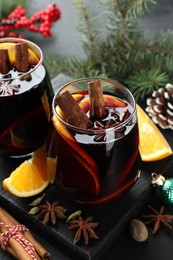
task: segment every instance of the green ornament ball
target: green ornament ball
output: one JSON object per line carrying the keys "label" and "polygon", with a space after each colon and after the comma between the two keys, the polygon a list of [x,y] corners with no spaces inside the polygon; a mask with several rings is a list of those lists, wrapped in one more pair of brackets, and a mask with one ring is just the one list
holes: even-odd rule
{"label": "green ornament ball", "polygon": [[156,193],[165,204],[173,205],[173,178],[169,179],[165,180],[165,181],[162,186],[157,186],[156,189]]}

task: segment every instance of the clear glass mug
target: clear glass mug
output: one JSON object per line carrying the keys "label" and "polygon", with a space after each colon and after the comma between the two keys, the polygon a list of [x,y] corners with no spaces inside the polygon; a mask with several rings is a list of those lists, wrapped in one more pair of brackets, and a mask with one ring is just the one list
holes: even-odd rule
{"label": "clear glass mug", "polygon": [[[54,131],[49,145],[48,156],[53,157],[58,157],[55,182],[56,187],[72,198],[79,202],[89,204],[97,204],[106,202],[118,198],[133,186],[139,176],[140,170],[140,159],[138,150],[139,140],[139,136],[137,120],[136,104],[133,96],[129,90],[116,81],[105,79],[101,79],[106,108],[110,110],[111,121],[118,115],[120,123],[115,123],[107,129],[106,125],[110,118],[105,118],[100,122],[96,122],[96,126],[92,129],[83,129],[70,125],[57,107],[56,98],[67,90],[71,93],[87,115],[89,110],[88,83],[97,78],[83,78],[68,83],[59,90],[55,95],[53,101],[53,117]],[[124,116],[126,110],[128,110],[128,117]],[[124,109],[120,104],[125,104]]]}
{"label": "clear glass mug", "polygon": [[[8,70],[0,74],[0,126],[0,153],[12,157],[19,157],[27,155],[31,153],[42,145],[45,141],[47,136],[48,126],[50,121],[51,111],[51,104],[54,93],[47,73],[43,63],[43,54],[40,48],[32,42],[24,39],[12,38],[4,38],[0,40],[0,50],[4,49],[8,49],[8,58],[9,66]],[[27,43],[28,47],[28,52],[29,66],[26,72],[19,71],[16,67],[17,60],[20,62],[20,50],[17,58],[15,58],[15,53],[14,46],[20,43]],[[4,66],[3,62],[0,66]],[[26,55],[23,52],[21,55]]]}

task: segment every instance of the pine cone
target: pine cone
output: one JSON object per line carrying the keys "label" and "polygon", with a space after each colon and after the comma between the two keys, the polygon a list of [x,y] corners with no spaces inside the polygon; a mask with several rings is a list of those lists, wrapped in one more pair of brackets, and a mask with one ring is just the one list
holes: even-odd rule
{"label": "pine cone", "polygon": [[148,112],[148,114],[152,119],[154,123],[159,125],[162,129],[173,129],[173,85],[169,84],[168,84],[164,87],[166,88],[161,88],[156,91],[153,92],[152,97],[153,98],[148,98],[146,102],[147,102],[146,112]]}

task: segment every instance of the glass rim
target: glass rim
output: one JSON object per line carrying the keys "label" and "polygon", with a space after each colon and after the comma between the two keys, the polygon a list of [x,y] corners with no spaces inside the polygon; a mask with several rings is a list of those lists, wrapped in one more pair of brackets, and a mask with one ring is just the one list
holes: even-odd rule
{"label": "glass rim", "polygon": [[[132,119],[137,112],[136,106],[136,102],[134,97],[130,90],[116,80],[109,79],[98,77],[85,77],[83,78],[75,79],[66,83],[61,87],[58,89],[54,96],[52,103],[52,107],[53,115],[55,115],[58,119],[63,124],[70,129],[79,133],[95,134],[99,134],[107,132],[112,131],[112,129],[120,129],[128,124]],[[90,129],[88,128],[86,129],[74,126],[70,124],[64,120],[60,117],[56,110],[56,106],[55,104],[56,98],[63,89],[69,85],[71,85],[75,83],[87,81],[97,80],[99,79],[103,81],[108,82],[115,85],[116,84],[117,84],[121,87],[129,94],[132,99],[133,105],[135,106],[132,106],[133,110],[130,114],[130,116],[124,121],[115,126],[105,129]]]}
{"label": "glass rim", "polygon": [[[38,68],[43,62],[43,53],[40,47],[35,43],[29,40],[21,38],[5,37],[0,39],[0,43],[11,42],[24,42],[28,43],[29,48],[31,46],[33,46],[35,50],[36,49],[38,53],[35,54],[39,56],[39,62],[33,67],[33,68],[26,72],[21,72],[21,75],[15,77],[7,78],[0,78],[0,82],[1,81],[5,82],[11,80],[15,80],[19,79],[24,76],[28,74],[30,74]],[[3,75],[9,74],[7,73]],[[32,50],[34,51],[33,48]],[[39,52],[39,55],[38,54]]]}

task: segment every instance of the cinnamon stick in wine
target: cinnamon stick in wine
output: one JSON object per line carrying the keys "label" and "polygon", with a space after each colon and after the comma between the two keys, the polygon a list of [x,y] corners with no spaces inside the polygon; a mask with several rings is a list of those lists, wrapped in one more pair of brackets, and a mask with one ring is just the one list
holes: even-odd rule
{"label": "cinnamon stick in wine", "polygon": [[70,124],[74,126],[86,129],[92,124],[89,119],[85,113],[74,98],[72,96],[69,91],[65,91],[65,92],[56,98],[56,103],[60,108]]}
{"label": "cinnamon stick in wine", "polygon": [[10,68],[10,66],[8,54],[8,50],[6,49],[0,49],[0,73],[4,74],[8,73],[8,72]]}
{"label": "cinnamon stick in wine", "polygon": [[29,68],[29,64],[28,45],[27,43],[20,43],[15,45],[15,66],[18,71],[23,72],[27,72]]}
{"label": "cinnamon stick in wine", "polygon": [[97,119],[103,118],[106,114],[106,111],[104,103],[102,88],[101,84],[101,80],[99,79],[97,80],[95,80],[88,83],[88,88],[90,99],[90,117],[93,117]]}

